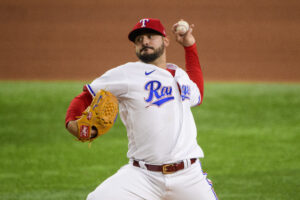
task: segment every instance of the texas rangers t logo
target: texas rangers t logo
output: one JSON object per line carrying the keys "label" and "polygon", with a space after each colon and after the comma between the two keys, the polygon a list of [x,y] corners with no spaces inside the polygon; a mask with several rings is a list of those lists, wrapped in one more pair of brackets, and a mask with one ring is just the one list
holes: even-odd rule
{"label": "texas rangers t logo", "polygon": [[150,103],[147,107],[154,105],[160,106],[165,103],[174,99],[174,96],[172,96],[172,87],[170,86],[163,86],[162,88],[162,84],[158,81],[154,80],[147,82],[144,88],[145,90],[149,92],[149,94],[147,98],[145,98],[146,103]]}
{"label": "texas rangers t logo", "polygon": [[149,19],[141,19],[140,22],[142,25],[141,26],[142,28],[146,27],[146,22],[149,22]]}

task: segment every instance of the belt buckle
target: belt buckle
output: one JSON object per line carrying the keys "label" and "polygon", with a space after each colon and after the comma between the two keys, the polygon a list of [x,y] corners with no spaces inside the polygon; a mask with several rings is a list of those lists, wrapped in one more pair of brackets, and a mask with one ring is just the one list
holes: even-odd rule
{"label": "belt buckle", "polygon": [[162,173],[165,174],[171,174],[175,172],[173,171],[168,171],[168,168],[173,166],[175,164],[166,164],[162,166]]}

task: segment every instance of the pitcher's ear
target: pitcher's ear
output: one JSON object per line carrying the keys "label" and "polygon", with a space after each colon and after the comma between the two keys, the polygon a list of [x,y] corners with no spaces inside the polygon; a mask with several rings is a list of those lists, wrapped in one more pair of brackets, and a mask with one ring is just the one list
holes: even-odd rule
{"label": "pitcher's ear", "polygon": [[168,37],[163,37],[163,41],[165,46],[168,47],[170,43],[170,41]]}

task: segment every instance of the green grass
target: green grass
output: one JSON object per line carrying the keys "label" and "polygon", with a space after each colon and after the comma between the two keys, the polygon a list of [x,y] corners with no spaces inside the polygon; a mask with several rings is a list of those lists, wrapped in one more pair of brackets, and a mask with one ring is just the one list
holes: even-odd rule
{"label": "green grass", "polygon": [[[193,109],[198,129],[198,140],[205,153],[205,157],[202,161],[202,166],[214,183],[215,190],[221,200],[251,200],[256,199],[263,200],[300,199],[298,191],[300,176],[299,146],[300,122],[300,84],[263,84],[211,83],[206,85],[204,105]],[[81,91],[83,83],[79,82],[0,82],[0,200],[54,200],[61,199],[76,200],[83,199],[100,183],[126,163],[127,141],[125,130],[119,119],[111,131],[93,142],[90,149],[87,143],[78,142],[64,129],[64,121],[65,113],[71,99]]]}

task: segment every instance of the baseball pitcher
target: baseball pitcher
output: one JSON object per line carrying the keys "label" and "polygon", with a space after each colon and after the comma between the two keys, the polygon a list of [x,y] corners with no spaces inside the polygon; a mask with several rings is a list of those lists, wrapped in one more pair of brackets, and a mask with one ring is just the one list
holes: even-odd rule
{"label": "baseball pitcher", "polygon": [[83,92],[72,100],[68,109],[66,117],[66,128],[81,141],[90,141],[107,132],[113,124],[118,113],[127,130],[128,142],[128,155],[129,163],[121,168],[113,175],[102,183],[87,196],[87,200],[213,200],[217,199],[211,183],[202,171],[199,159],[203,157],[203,152],[197,142],[197,130],[191,108],[202,103],[204,90],[202,73],[198,57],[195,39],[192,33],[194,25],[188,26],[187,22],[175,23],[172,30],[178,43],[185,49],[186,71],[174,64],[167,62],[166,50],[170,42],[163,25],[158,19],[147,18],[139,20],[127,37],[135,45],[135,52],[139,61],[126,63],[110,70],[90,83],[84,86]]}

